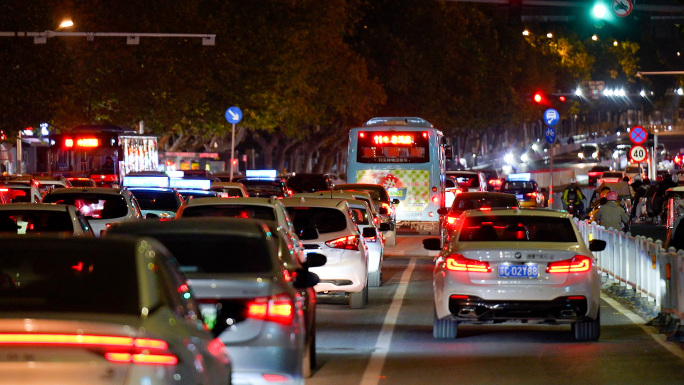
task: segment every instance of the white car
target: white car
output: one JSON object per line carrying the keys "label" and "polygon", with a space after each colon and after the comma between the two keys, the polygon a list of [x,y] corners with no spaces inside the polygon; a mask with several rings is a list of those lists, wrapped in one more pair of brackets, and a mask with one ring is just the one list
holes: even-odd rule
{"label": "white car", "polygon": [[248,197],[249,195],[245,187],[242,183],[236,182],[211,182],[211,190],[217,192],[219,196],[223,198],[236,197]]}
{"label": "white car", "polygon": [[368,287],[379,287],[382,283],[382,269],[384,257],[384,241],[382,233],[383,230],[389,230],[390,226],[386,223],[377,224],[378,222],[374,220],[372,212],[367,202],[360,200],[347,200],[352,212],[354,220],[361,231],[368,249]]}
{"label": "white car", "polygon": [[[576,340],[596,341],[600,334],[600,314],[599,310],[600,276],[592,251],[602,251],[607,242],[594,239],[587,248],[570,214],[565,212],[529,209],[466,210],[459,219],[449,244],[444,247],[435,261],[433,279],[435,311],[434,315],[433,334],[435,338],[456,338],[459,323],[486,323],[510,321],[520,321],[532,323],[571,324]],[[424,239],[425,249],[440,250],[440,238]]]}
{"label": "white car", "polygon": [[4,235],[8,234],[21,235],[29,235],[66,234],[79,237],[81,236],[90,237],[94,236],[93,231],[88,221],[74,205],[38,203],[11,203],[0,205],[0,232]]}
{"label": "white car", "polygon": [[343,293],[349,296],[349,307],[354,308],[364,308],[368,298],[368,252],[364,239],[352,217],[352,213],[346,200],[333,198],[329,199],[311,198],[300,197],[280,199],[293,221],[295,228],[307,251],[323,254],[328,258],[324,266],[314,267],[309,269],[320,277],[320,281],[314,288],[318,294],[332,294]]}
{"label": "white car", "polygon": [[228,349],[205,329],[195,297],[176,261],[161,244],[150,238],[80,238],[15,236],[3,238],[0,270],[0,385],[28,384],[121,385],[146,384],[204,384],[225,385],[231,383],[231,366]]}
{"label": "white car", "polygon": [[298,193],[293,195],[293,198],[301,197],[310,198],[346,199],[352,210],[352,217],[360,230],[364,236],[364,240],[368,249],[368,282],[369,287],[380,287],[382,280],[382,267],[385,243],[384,232],[389,231],[391,227],[389,223],[381,222],[382,220],[379,214],[375,209],[373,201],[370,194],[366,192],[347,190],[343,191],[335,190],[322,191],[309,193]]}
{"label": "white car", "polygon": [[68,204],[76,206],[88,220],[96,236],[100,236],[111,224],[122,222],[128,220],[139,220],[143,219],[139,205],[136,199],[130,191],[116,188],[97,187],[95,188],[58,188],[50,190],[43,198],[43,203],[57,203]]}

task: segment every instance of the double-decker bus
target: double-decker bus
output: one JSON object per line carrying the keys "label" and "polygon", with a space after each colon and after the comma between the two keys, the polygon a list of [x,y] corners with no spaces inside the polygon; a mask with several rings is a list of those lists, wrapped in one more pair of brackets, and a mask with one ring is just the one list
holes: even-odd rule
{"label": "double-decker bus", "polygon": [[363,126],[350,129],[347,175],[348,183],[369,183],[383,185],[393,200],[398,198],[399,204],[395,205],[397,226],[409,227],[422,233],[438,234],[440,227],[440,216],[437,210],[444,207],[445,146],[446,142],[442,132],[424,119],[417,117],[377,117],[367,121]]}

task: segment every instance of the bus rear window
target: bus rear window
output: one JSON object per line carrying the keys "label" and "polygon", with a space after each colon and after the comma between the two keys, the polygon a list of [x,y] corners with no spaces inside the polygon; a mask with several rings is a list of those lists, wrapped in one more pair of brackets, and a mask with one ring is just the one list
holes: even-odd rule
{"label": "bus rear window", "polygon": [[358,137],[358,142],[357,161],[360,163],[425,163],[430,161],[429,150],[429,137],[427,132],[419,131],[360,131]]}

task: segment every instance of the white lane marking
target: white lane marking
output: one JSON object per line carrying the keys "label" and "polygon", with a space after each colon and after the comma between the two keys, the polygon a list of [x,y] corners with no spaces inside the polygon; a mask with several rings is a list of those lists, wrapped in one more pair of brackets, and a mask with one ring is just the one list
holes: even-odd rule
{"label": "white lane marking", "polygon": [[387,355],[398,316],[411,276],[416,264],[416,258],[411,258],[410,262],[401,277],[400,283],[396,291],[389,309],[384,320],[383,326],[376,342],[374,351],[364,372],[360,385],[377,385],[380,380],[380,375]]}
{"label": "white lane marking", "polygon": [[615,300],[601,293],[601,298],[614,308],[619,312],[624,315],[634,323],[638,325],[659,344],[676,356],[684,361],[684,351],[673,343],[666,340],[665,336],[659,333],[654,333],[652,327],[645,325],[646,321],[638,315],[634,313]]}

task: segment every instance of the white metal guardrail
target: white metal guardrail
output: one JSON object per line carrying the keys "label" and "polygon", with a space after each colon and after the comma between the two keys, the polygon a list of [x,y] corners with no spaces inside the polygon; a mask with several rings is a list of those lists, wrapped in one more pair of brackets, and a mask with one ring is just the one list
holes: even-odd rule
{"label": "white metal guardrail", "polygon": [[684,341],[684,331],[681,321],[684,317],[684,250],[677,251],[672,247],[668,250],[663,249],[662,242],[641,236],[632,236],[628,233],[607,229],[593,222],[575,220],[586,243],[593,239],[600,239],[607,242],[606,250],[599,252],[595,252],[600,270],[609,285],[607,289],[631,302],[633,306],[649,316],[656,317],[651,321],[651,325],[660,326],[668,336],[668,340]]}

